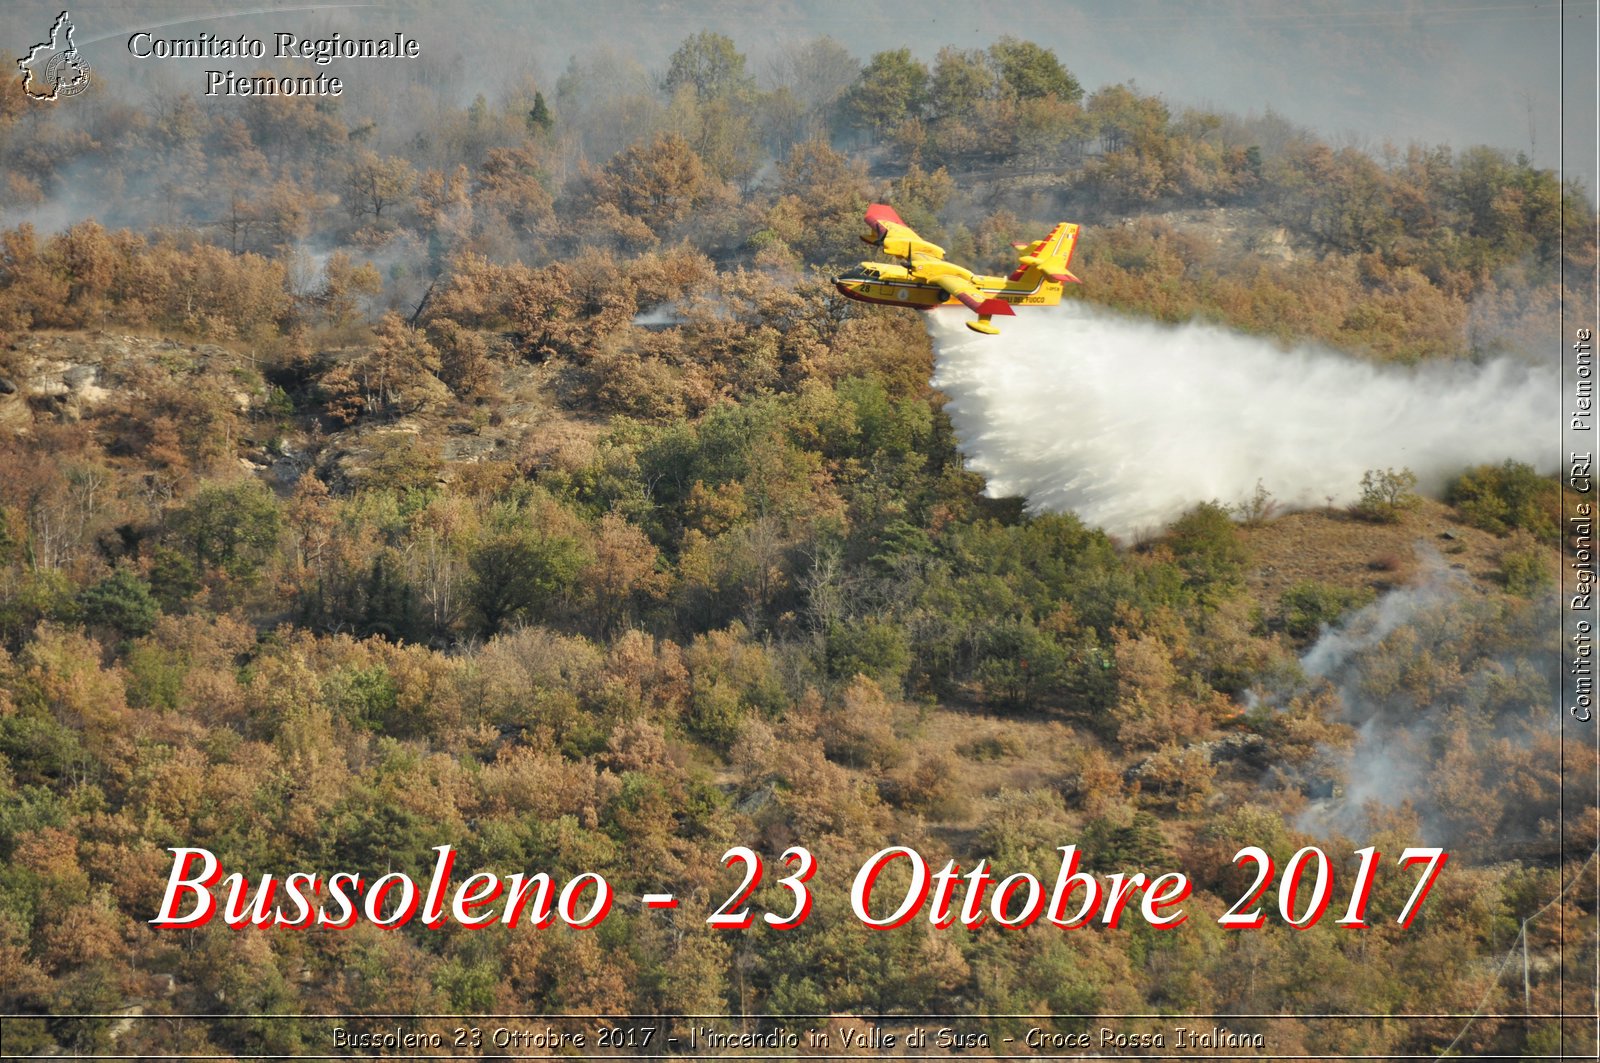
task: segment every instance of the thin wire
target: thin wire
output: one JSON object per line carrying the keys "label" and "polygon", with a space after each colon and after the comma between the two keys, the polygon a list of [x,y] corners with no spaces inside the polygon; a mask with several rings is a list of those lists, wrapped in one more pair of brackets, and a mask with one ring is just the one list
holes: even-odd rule
{"label": "thin wire", "polygon": [[1600,850],[1596,850],[1590,854],[1584,865],[1565,888],[1542,907],[1523,920],[1522,929],[1508,950],[1489,988],[1485,993],[1478,1007],[1460,1031],[1440,1055],[1446,1057],[1481,1015],[1490,998],[1499,986],[1501,976],[1517,950],[1519,942],[1526,933],[1527,925],[1554,906],[1583,879],[1585,873],[1594,862]]}

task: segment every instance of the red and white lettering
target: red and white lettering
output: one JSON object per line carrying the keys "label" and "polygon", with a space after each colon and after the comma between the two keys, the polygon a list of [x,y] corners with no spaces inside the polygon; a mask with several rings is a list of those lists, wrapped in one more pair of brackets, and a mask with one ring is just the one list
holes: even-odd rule
{"label": "red and white lettering", "polygon": [[[563,921],[574,929],[587,929],[596,925],[606,916],[612,904],[612,890],[607,881],[599,874],[587,872],[574,877],[563,890],[558,901],[558,913]],[[575,916],[574,911],[577,900],[583,893],[586,880],[592,880],[596,886],[596,896],[587,913],[581,919]]]}
{"label": "red and white lettering", "polygon": [[[1047,918],[1053,925],[1068,930],[1077,929],[1087,924],[1100,901],[1101,887],[1097,879],[1087,873],[1078,871],[1080,856],[1075,845],[1058,847],[1064,855]],[[1064,913],[1068,898],[1080,887],[1084,888],[1086,895],[1080,909],[1070,918],[1065,917]]]}
{"label": "red and white lettering", "polygon": [[[491,912],[478,916],[472,915],[472,909],[482,907],[493,902],[502,892],[503,886],[498,876],[492,873],[480,872],[468,877],[457,890],[452,905],[452,911],[457,922],[467,929],[479,929],[493,922],[496,916]],[[474,891],[474,884],[482,881],[482,887]]]}
{"label": "red and white lettering", "polygon": [[533,927],[541,929],[547,927],[552,919],[552,883],[549,875],[541,872],[529,877],[518,871],[511,876],[506,907],[501,919],[506,926],[515,927],[519,924],[524,907],[529,903],[529,890],[536,890],[533,908]]}
{"label": "red and white lettering", "polygon": [[[415,885],[408,875],[398,872],[391,872],[379,878],[367,893],[364,909],[368,921],[382,929],[396,929],[410,920],[415,913],[418,903],[418,893]],[[386,919],[381,914],[388,893],[397,885],[400,890],[400,900],[393,914]]]}
{"label": "red and white lettering", "polygon": [[312,924],[312,906],[310,898],[314,897],[319,889],[319,880],[316,875],[303,872],[295,872],[287,876],[284,884],[286,893],[295,906],[299,914],[293,919],[286,918],[281,905],[277,910],[274,925],[285,929],[304,929]]}
{"label": "red and white lettering", "polygon": [[[210,851],[202,848],[179,848],[168,849],[176,856],[158,916],[149,923],[159,928],[174,928],[204,925],[212,918],[217,904],[208,889],[222,877],[222,869],[219,861]],[[184,890],[193,893],[196,898],[195,909],[187,915],[180,917],[176,913]],[[197,861],[202,865],[198,874],[194,873],[193,864]]]}
{"label": "red and white lettering", "polygon": [[341,886],[345,883],[349,884],[352,890],[358,894],[361,888],[361,875],[338,871],[329,878],[330,899],[338,903],[342,914],[337,920],[329,918],[326,906],[318,911],[317,924],[333,929],[348,929],[356,923],[357,911],[354,903]]}
{"label": "red and white lettering", "polygon": [[242,874],[235,873],[226,877],[228,895],[223,914],[225,924],[235,931],[249,925],[264,927],[272,924],[274,917],[271,907],[276,890],[276,884],[272,875],[268,874],[263,876],[261,885],[247,911],[244,902],[248,889],[248,883]]}
{"label": "red and white lettering", "polygon": [[[926,900],[930,882],[929,870],[925,861],[919,853],[907,847],[891,847],[879,851],[871,857],[858,873],[852,885],[851,900],[853,911],[863,924],[876,930],[887,930],[903,925],[912,919]],[[878,877],[891,862],[902,857],[911,862],[912,879],[904,899],[892,915],[882,920],[874,919],[870,913],[871,896]]]}
{"label": "red and white lettering", "polygon": [[[1025,872],[1020,872],[1009,876],[1000,883],[991,906],[991,912],[996,923],[1004,929],[1012,930],[1025,928],[1032,925],[1043,912],[1043,893],[1041,884],[1035,876]],[[1019,888],[1027,887],[1027,898],[1021,911],[1016,917],[1008,919],[1007,914],[1012,900]]]}
{"label": "red and white lettering", "polygon": [[435,851],[439,853],[422,911],[424,925],[431,929],[439,929],[444,923],[444,900],[455,858],[455,854],[452,847],[447,845],[434,846]]}
{"label": "red and white lettering", "polygon": [[1180,903],[1190,895],[1192,887],[1186,876],[1177,872],[1170,872],[1160,876],[1151,883],[1143,899],[1142,909],[1145,920],[1153,927],[1159,929],[1172,929],[1182,924],[1188,917],[1181,909],[1166,916],[1160,915],[1160,909]]}
{"label": "red and white lettering", "polygon": [[955,914],[951,907],[951,903],[957,877],[961,874],[960,866],[952,860],[932,876],[933,894],[929,916],[931,922],[937,929],[946,929],[955,921]]}

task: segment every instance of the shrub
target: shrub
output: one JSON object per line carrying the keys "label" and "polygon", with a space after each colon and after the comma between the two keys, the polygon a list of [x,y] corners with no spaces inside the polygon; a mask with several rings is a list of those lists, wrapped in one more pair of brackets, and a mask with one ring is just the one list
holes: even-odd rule
{"label": "shrub", "polygon": [[1186,582],[1204,595],[1206,591],[1231,589],[1239,584],[1248,558],[1248,553],[1227,510],[1216,502],[1207,502],[1193,507],[1172,524],[1169,544],[1176,560],[1187,576]]}
{"label": "shrub", "polygon": [[1285,630],[1296,639],[1309,639],[1315,637],[1324,625],[1332,625],[1349,610],[1366,604],[1372,600],[1372,591],[1361,588],[1347,588],[1316,580],[1303,580],[1289,587],[1279,598]]}
{"label": "shrub", "polygon": [[1279,507],[1278,504],[1259,478],[1251,496],[1242,500],[1230,509],[1232,514],[1242,523],[1250,527],[1256,527],[1266,523],[1275,515]]}
{"label": "shrub", "polygon": [[1538,540],[1552,542],[1559,536],[1560,490],[1555,479],[1539,476],[1531,465],[1508,459],[1503,465],[1481,465],[1468,470],[1448,488],[1446,499],[1467,523],[1499,535],[1506,535],[1514,529],[1525,529]]}
{"label": "shrub", "polygon": [[1501,551],[1498,559],[1500,563],[1499,577],[1509,593],[1529,598],[1554,583],[1545,554],[1531,533],[1518,529]]}
{"label": "shrub", "polygon": [[729,748],[739,736],[744,715],[744,707],[736,688],[729,682],[719,680],[696,685],[691,698],[686,723],[691,733],[713,745],[724,749]]}
{"label": "shrub", "polygon": [[1362,493],[1354,508],[1355,515],[1379,523],[1398,523],[1404,510],[1417,506],[1421,498],[1414,492],[1418,478],[1408,467],[1397,471],[1390,468],[1380,471],[1375,469],[1364,472],[1361,483]]}
{"label": "shrub", "polygon": [[829,676],[848,680],[859,673],[892,690],[900,687],[911,660],[910,648],[904,631],[892,622],[870,619],[830,623],[826,635],[825,657]]}

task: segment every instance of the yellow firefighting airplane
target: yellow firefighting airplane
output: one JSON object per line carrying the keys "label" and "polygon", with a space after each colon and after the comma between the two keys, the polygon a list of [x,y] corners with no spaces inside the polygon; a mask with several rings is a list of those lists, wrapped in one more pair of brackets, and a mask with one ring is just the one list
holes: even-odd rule
{"label": "yellow firefighting airplane", "polygon": [[1076,223],[1058,223],[1045,238],[1026,244],[1013,244],[1019,251],[1019,268],[1007,277],[974,275],[971,271],[943,260],[944,249],[920,238],[888,205],[873,204],[864,216],[870,231],[860,239],[903,261],[895,263],[866,262],[834,279],[837,290],[851,299],[931,310],[943,306],[964,305],[979,316],[965,323],[969,329],[994,336],[1000,330],[990,322],[993,315],[1014,315],[1013,305],[1054,305],[1060,302],[1064,282],[1080,282],[1068,269],[1080,227]]}

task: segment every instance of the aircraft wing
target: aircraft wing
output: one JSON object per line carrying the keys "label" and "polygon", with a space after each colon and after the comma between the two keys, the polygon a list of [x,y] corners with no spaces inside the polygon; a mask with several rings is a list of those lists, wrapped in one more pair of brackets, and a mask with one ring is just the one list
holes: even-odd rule
{"label": "aircraft wing", "polygon": [[945,252],[943,248],[921,238],[908,226],[891,207],[881,204],[873,204],[868,208],[865,217],[869,232],[861,237],[864,242],[874,246],[880,246],[889,254],[910,261],[915,255],[936,259],[943,259]]}
{"label": "aircraft wing", "polygon": [[965,305],[986,322],[991,315],[999,315],[1014,316],[1015,313],[1010,304],[1001,299],[988,295],[974,285],[969,278],[955,273],[946,273],[929,279]]}

